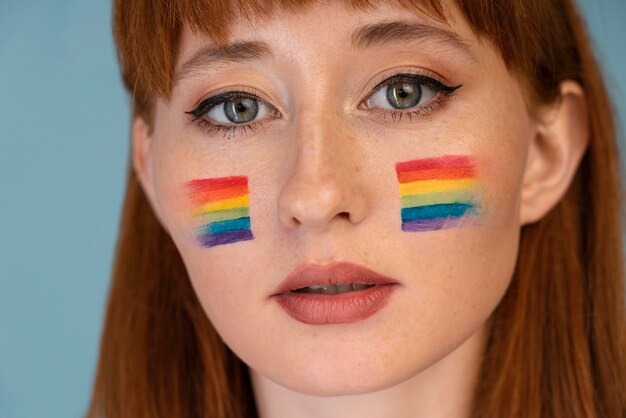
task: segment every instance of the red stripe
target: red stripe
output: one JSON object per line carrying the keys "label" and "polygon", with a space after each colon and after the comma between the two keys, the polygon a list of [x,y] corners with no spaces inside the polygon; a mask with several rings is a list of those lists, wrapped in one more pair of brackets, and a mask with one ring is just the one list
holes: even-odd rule
{"label": "red stripe", "polygon": [[186,183],[189,193],[197,193],[228,188],[239,186],[247,186],[248,181],[246,176],[233,176],[231,177],[200,179],[192,180]]}
{"label": "red stripe", "polygon": [[404,162],[396,163],[396,170],[399,174],[401,172],[414,171],[442,168],[463,167],[473,167],[475,164],[473,158],[468,156],[444,156],[440,157],[415,160]]}

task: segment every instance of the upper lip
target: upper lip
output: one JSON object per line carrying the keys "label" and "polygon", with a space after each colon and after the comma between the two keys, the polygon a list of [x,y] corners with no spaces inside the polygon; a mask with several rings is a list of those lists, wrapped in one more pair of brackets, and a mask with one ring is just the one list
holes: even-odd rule
{"label": "upper lip", "polygon": [[369,284],[380,285],[399,284],[398,280],[393,279],[373,271],[363,266],[348,262],[336,262],[334,263],[325,265],[311,264],[304,264],[297,267],[281,282],[274,293],[276,295],[303,288],[315,285],[327,285],[353,283],[358,284]]}

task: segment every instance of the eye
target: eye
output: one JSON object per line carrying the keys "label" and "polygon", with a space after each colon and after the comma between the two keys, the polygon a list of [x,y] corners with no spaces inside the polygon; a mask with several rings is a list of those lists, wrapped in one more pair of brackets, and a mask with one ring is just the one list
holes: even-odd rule
{"label": "eye", "polygon": [[383,81],[376,86],[372,95],[370,95],[366,102],[367,108],[398,109],[407,109],[425,105],[441,95],[450,95],[461,86],[450,87],[432,78],[426,76],[415,74],[398,74]]}
{"label": "eye", "polygon": [[210,111],[206,112],[206,117],[221,123],[232,123],[239,124],[251,122],[258,116],[261,118],[267,116],[268,112],[267,105],[266,105],[258,100],[246,97],[236,97],[238,98],[229,99],[214,107]]}
{"label": "eye", "polygon": [[259,99],[256,94],[244,91],[228,91],[208,98],[204,100],[194,109],[185,113],[194,117],[193,121],[197,121],[202,126],[208,128],[212,131],[223,129],[240,128],[248,128],[251,130],[264,119],[271,117],[280,117],[280,113],[275,108]]}

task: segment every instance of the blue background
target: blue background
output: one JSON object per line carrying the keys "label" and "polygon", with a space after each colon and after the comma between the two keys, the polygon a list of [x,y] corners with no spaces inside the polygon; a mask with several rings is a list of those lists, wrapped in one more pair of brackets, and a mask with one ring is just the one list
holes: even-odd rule
{"label": "blue background", "polygon": [[[127,164],[129,129],[129,104],[119,78],[110,31],[110,2],[101,0],[70,0],[14,2],[0,0],[0,211],[2,221],[0,253],[0,418],[79,417],[85,412],[92,384]],[[622,0],[581,0],[622,120],[626,120],[626,51],[624,47],[626,40],[626,3]]]}

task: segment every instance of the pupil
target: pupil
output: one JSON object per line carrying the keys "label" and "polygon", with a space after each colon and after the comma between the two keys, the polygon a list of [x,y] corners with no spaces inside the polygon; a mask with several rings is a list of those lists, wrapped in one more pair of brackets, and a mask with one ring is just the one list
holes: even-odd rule
{"label": "pupil", "polygon": [[394,83],[388,86],[387,91],[387,98],[390,104],[395,108],[401,109],[415,106],[421,101],[421,88],[419,84],[403,82],[397,82],[399,83]]}
{"label": "pupil", "polygon": [[224,101],[224,110],[228,120],[234,123],[245,123],[253,120],[257,115],[259,106],[257,100],[246,98],[239,98],[235,99]]}

